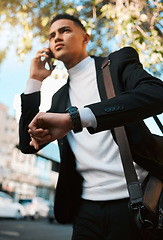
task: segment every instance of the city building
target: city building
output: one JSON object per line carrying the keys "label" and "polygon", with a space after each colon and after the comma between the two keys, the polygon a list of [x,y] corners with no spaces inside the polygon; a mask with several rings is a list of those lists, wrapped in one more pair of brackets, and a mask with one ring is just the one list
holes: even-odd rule
{"label": "city building", "polygon": [[[59,162],[59,158],[58,149],[56,145],[52,143],[43,150],[36,154],[24,154],[19,150],[18,145],[18,123],[15,118],[8,114],[8,108],[4,105],[0,103],[0,161],[0,189],[7,192],[14,197],[15,200],[18,200],[22,198],[31,198],[37,196],[47,199],[51,202],[54,200],[55,189],[57,181],[58,176]],[[53,160],[51,156],[56,157]],[[56,171],[52,171],[52,165],[54,170]]]}

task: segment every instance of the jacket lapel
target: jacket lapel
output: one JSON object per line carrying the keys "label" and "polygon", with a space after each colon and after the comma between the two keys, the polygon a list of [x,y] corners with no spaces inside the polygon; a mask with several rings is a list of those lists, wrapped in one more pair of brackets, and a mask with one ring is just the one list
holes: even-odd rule
{"label": "jacket lapel", "polygon": [[68,92],[69,88],[69,79],[66,84],[59,89],[58,92],[57,92],[53,95],[51,108],[48,112],[64,113],[67,107],[68,107],[69,91]]}

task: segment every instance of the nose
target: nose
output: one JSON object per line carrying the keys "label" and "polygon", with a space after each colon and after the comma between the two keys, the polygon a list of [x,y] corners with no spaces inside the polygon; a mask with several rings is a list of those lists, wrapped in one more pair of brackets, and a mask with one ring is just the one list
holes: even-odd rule
{"label": "nose", "polygon": [[54,42],[55,40],[55,42],[62,41],[63,40],[62,36],[58,31],[55,36]]}

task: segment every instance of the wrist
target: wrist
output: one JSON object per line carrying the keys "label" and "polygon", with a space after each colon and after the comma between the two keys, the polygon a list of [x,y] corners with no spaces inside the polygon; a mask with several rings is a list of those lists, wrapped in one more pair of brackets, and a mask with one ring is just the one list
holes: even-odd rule
{"label": "wrist", "polygon": [[79,112],[77,107],[71,106],[70,108],[66,109],[66,112],[69,113],[69,118],[71,121],[72,125],[72,129],[74,132],[75,133],[81,132],[83,128],[82,127],[80,116]]}
{"label": "wrist", "polygon": [[43,79],[35,74],[30,74],[29,79],[34,79],[38,81],[43,82],[44,79]]}
{"label": "wrist", "polygon": [[72,121],[70,117],[70,114],[68,113],[64,114],[66,115],[66,120],[69,131],[73,130],[73,126]]}

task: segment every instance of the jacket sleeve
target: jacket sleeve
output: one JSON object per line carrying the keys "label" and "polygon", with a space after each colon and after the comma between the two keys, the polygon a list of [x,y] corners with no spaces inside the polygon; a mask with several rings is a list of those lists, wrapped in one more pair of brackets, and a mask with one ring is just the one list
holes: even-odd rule
{"label": "jacket sleeve", "polygon": [[[163,111],[163,82],[159,79],[152,76],[144,70],[139,60],[138,54],[134,49],[130,47],[126,47],[110,55],[111,64],[110,69],[114,87],[117,86],[121,86],[122,91],[116,93],[116,97],[102,101],[101,102],[85,106],[90,108],[94,114],[96,118],[97,122],[97,129],[88,128],[89,133],[96,133],[105,130],[129,124],[130,123],[144,119],[157,114],[161,114]],[[117,92],[116,87],[115,90]]]}
{"label": "jacket sleeve", "polygon": [[29,145],[30,141],[30,136],[28,132],[28,126],[32,120],[39,111],[40,101],[40,92],[34,92],[36,93],[26,94],[22,94],[21,97],[21,115],[19,123],[19,148],[22,152],[26,154],[33,153],[37,152],[34,147],[32,147]]}

